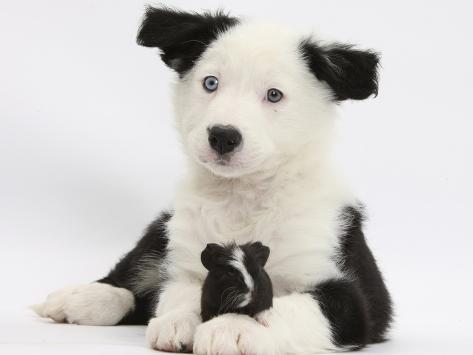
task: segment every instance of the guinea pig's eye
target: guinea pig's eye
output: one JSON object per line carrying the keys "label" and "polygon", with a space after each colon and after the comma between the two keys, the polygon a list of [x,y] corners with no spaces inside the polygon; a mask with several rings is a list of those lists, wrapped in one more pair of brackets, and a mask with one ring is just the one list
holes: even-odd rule
{"label": "guinea pig's eye", "polygon": [[279,102],[283,97],[283,93],[279,90],[274,88],[272,88],[267,91],[267,100],[273,103]]}
{"label": "guinea pig's eye", "polygon": [[218,81],[217,77],[213,76],[206,76],[203,81],[203,86],[206,91],[211,92],[217,90],[218,86]]}

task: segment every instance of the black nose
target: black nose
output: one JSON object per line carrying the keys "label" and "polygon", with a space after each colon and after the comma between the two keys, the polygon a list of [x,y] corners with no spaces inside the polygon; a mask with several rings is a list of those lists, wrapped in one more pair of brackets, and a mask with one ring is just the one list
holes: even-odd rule
{"label": "black nose", "polygon": [[213,126],[212,128],[208,128],[208,140],[211,148],[217,152],[221,155],[231,152],[238,146],[239,146],[242,140],[242,137],[238,130],[231,126]]}

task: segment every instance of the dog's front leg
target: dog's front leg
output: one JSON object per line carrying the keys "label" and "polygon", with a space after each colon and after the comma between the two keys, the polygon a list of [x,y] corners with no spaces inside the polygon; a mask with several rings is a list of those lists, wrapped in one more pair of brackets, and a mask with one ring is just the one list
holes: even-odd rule
{"label": "dog's front leg", "polygon": [[257,321],[269,329],[273,337],[277,343],[278,353],[319,353],[337,350],[332,341],[332,330],[329,322],[324,315],[318,301],[308,293],[294,293],[289,295],[273,298],[273,308],[262,312],[256,316]]}
{"label": "dog's front leg", "polygon": [[197,281],[184,280],[180,281],[171,281],[166,284],[160,295],[159,302],[155,313],[156,317],[151,319],[147,327],[146,336],[148,342],[151,347],[157,350],[176,352],[187,352],[192,350],[193,344],[193,340],[196,327],[201,323],[200,309],[201,287],[201,283]]}
{"label": "dog's front leg", "polygon": [[270,329],[260,324],[253,318],[249,316],[240,314],[228,313],[216,317],[198,326],[195,335],[193,352],[198,355],[216,355],[220,354],[231,355],[253,354],[258,355],[274,355],[279,354],[276,340],[270,330]]}
{"label": "dog's front leg", "polygon": [[337,350],[332,341],[332,332],[329,322],[323,314],[317,301],[309,294],[294,293],[289,295],[274,298],[272,308],[257,315],[256,320],[248,316],[235,314],[226,314],[212,319],[198,326],[195,336],[194,345],[194,353],[201,355],[227,354],[231,355],[250,354],[264,355],[287,354],[299,354],[318,353]]}

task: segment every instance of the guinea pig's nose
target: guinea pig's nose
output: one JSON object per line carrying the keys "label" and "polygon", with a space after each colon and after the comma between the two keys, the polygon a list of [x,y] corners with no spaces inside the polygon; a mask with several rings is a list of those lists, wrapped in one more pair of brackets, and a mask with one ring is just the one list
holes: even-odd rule
{"label": "guinea pig's nose", "polygon": [[210,147],[214,150],[221,155],[232,152],[233,150],[241,144],[242,137],[239,131],[234,127],[229,125],[227,126],[216,125],[208,129],[208,139]]}

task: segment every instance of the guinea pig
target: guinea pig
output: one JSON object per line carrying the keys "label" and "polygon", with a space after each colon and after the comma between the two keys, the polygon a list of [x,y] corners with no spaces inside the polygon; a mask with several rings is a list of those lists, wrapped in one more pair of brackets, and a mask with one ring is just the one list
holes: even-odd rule
{"label": "guinea pig", "polygon": [[204,322],[220,314],[229,313],[235,313],[246,314],[252,317],[262,311],[272,307],[273,292],[271,280],[264,268],[271,250],[260,242],[255,242],[242,245],[231,244],[227,245],[208,244],[201,254],[201,260],[208,273],[202,288],[201,307],[201,315]]}

